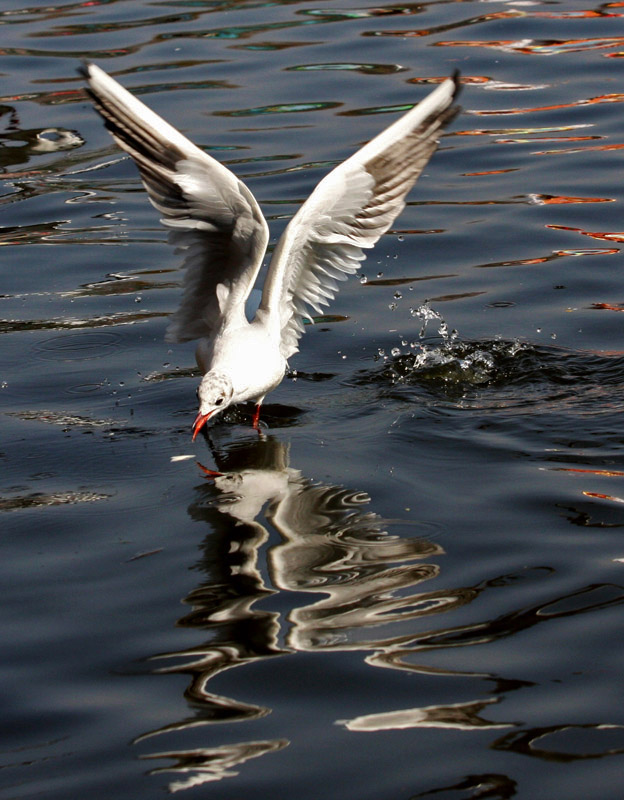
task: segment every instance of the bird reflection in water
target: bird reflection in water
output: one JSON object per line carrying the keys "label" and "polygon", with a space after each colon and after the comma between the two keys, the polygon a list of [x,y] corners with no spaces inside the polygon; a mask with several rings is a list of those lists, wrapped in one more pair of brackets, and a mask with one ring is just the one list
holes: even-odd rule
{"label": "bird reflection in water", "polygon": [[[314,482],[289,465],[288,447],[273,436],[245,437],[212,447],[216,467],[196,489],[196,498],[187,511],[193,520],[209,523],[199,568],[208,577],[184,599],[192,610],[179,621],[180,626],[210,631],[209,640],[194,647],[154,656],[158,673],[183,673],[191,679],[184,693],[193,715],[142,735],[135,742],[170,733],[180,734],[210,724],[260,720],[272,709],[210,692],[209,681],[227,669],[299,652],[355,651],[371,666],[435,676],[461,676],[477,681],[479,696],[463,697],[460,702],[387,710],[335,721],[347,730],[359,733],[424,728],[495,732],[494,749],[519,750],[532,756],[557,760],[599,757],[624,751],[624,727],[587,724],[579,729],[583,738],[578,752],[567,753],[564,740],[569,724],[548,728],[548,747],[540,746],[545,731],[521,730],[519,722],[486,719],[494,706],[515,691],[525,690],[533,684],[484,670],[477,673],[425,665],[426,651],[482,646],[556,620],[624,604],[624,588],[613,584],[593,584],[488,618],[481,615],[488,601],[478,603],[476,620],[466,617],[465,608],[478,598],[517,587],[519,581],[545,581],[555,571],[547,566],[522,568],[518,573],[492,576],[472,586],[425,588],[424,584],[438,577],[442,547],[426,538],[395,535],[402,521],[384,519],[370,509],[370,498],[364,493]],[[142,758],[172,760],[172,764],[154,769],[153,773],[174,773],[177,777],[168,787],[175,791],[237,775],[236,768],[251,759],[285,748],[290,740],[279,737],[149,753]],[[598,737],[606,726],[610,738],[606,747]],[[288,608],[286,623],[275,607]],[[484,700],[484,680],[489,684]],[[453,612],[463,609],[459,620]]]}
{"label": "bird reflection in water", "polygon": [[[370,498],[365,493],[316,483],[289,466],[288,447],[273,436],[246,436],[244,440],[212,448],[217,470],[204,470],[206,479],[198,488],[188,514],[195,520],[208,522],[212,533],[204,540],[201,568],[209,577],[184,599],[193,609],[179,621],[179,625],[211,631],[210,640],[193,648],[154,656],[161,664],[157,673],[184,673],[191,677],[185,696],[194,711],[193,716],[138,737],[137,742],[153,736],[213,723],[259,719],[271,710],[209,692],[209,679],[230,668],[299,651],[354,650],[388,652],[404,622],[464,602],[459,592],[454,596],[420,592],[422,584],[438,575],[439,567],[424,560],[443,554],[441,547],[420,537],[404,538],[387,532],[387,522],[369,508]],[[276,739],[209,748],[152,753],[145,758],[172,758],[175,764],[153,770],[184,774],[184,778],[169,785],[173,791],[231,776],[236,765],[288,745],[288,740]],[[286,632],[278,612],[262,608],[259,600],[281,592],[311,595],[314,602],[291,606]],[[370,640],[370,628],[378,631],[378,641]]]}

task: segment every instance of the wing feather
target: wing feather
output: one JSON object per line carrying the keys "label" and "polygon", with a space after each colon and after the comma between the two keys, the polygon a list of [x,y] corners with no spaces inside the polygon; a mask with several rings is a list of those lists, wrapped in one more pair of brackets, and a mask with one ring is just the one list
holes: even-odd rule
{"label": "wing feather", "polygon": [[167,338],[172,341],[183,341],[212,335],[227,324],[237,323],[244,318],[244,305],[256,279],[268,242],[268,226],[253,195],[228,169],[197,147],[97,66],[87,63],[82,71],[89,84],[88,92],[116,143],[132,157],[137,166],[151,202],[162,215],[161,221],[169,230],[169,240],[184,257],[185,277],[182,301],[168,328]]}
{"label": "wing feather", "polygon": [[459,76],[455,73],[420,103],[326,176],[290,222],[275,249],[265,283],[258,314],[280,328],[282,354],[286,359],[298,350],[298,340],[304,329],[303,320],[309,318],[311,309],[319,314],[335,296],[339,282],[356,272],[365,256],[363,249],[372,248],[405,206],[405,198],[437,147],[441,130],[459,112],[454,102],[459,90]]}

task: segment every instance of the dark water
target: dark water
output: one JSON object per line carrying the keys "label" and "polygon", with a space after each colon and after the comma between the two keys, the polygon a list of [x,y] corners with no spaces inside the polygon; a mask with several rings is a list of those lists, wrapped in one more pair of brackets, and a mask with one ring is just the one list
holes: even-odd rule
{"label": "dark water", "polygon": [[[622,213],[624,8],[621,3],[543,2],[448,2],[383,5],[212,2],[5,3],[0,13],[1,337],[2,700],[1,798],[151,798],[187,789],[188,797],[313,799],[619,798],[623,795],[624,435],[622,428],[624,368]],[[464,76],[463,106],[402,215],[319,323],[309,329],[289,376],[266,401],[261,438],[251,429],[249,409],[237,409],[192,445],[195,387],[192,345],[171,347],[162,340],[167,317],[177,305],[181,275],[131,163],[121,157],[83,95],[76,67],[85,56],[99,63],[249,183],[277,235],[323,174],[424,95],[432,84],[458,67]]]}

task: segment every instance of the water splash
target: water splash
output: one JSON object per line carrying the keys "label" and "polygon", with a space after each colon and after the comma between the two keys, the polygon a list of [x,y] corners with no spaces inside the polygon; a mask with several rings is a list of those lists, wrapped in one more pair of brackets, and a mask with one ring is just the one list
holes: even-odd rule
{"label": "water splash", "polygon": [[[376,360],[385,361],[384,378],[394,384],[426,383],[431,386],[437,385],[446,392],[464,392],[471,388],[484,386],[496,382],[502,373],[506,373],[505,365],[528,346],[517,340],[507,341],[500,339],[481,342],[464,342],[456,329],[451,329],[441,313],[431,307],[428,300],[421,305],[410,309],[410,315],[421,322],[417,341],[409,341],[404,338],[388,352],[382,348],[377,350]],[[430,325],[435,325],[435,334],[429,334]]]}
{"label": "water splash", "polygon": [[[415,342],[402,337],[397,346],[378,350],[374,360],[381,362],[381,368],[362,370],[352,381],[357,385],[380,386],[385,395],[410,401],[423,399],[423,390],[436,404],[450,402],[455,408],[514,408],[518,412],[531,412],[546,408],[565,414],[572,408],[575,416],[613,415],[624,410],[624,404],[619,400],[624,386],[624,351],[571,350],[554,345],[534,344],[516,339],[506,340],[500,337],[475,341],[463,340],[457,330],[450,330],[442,315],[425,302],[421,307],[410,309],[411,316],[421,320],[422,326]],[[436,333],[429,334],[428,329],[434,323]]]}

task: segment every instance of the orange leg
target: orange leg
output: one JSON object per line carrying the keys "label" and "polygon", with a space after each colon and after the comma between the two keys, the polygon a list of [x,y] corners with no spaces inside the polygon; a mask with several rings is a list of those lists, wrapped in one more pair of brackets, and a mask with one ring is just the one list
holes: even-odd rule
{"label": "orange leg", "polygon": [[255,412],[253,417],[252,424],[253,428],[257,430],[259,429],[259,421],[261,405],[257,404]]}

